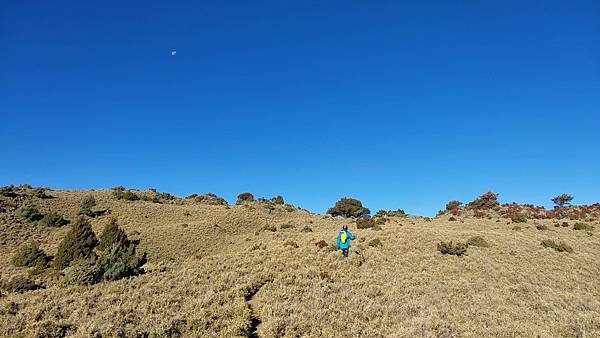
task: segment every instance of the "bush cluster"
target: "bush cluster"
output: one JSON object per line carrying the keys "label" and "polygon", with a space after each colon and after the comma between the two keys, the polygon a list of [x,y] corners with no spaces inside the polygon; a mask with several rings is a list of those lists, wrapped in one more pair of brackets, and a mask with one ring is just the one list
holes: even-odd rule
{"label": "bush cluster", "polygon": [[194,196],[193,199],[194,201],[202,204],[211,205],[224,205],[224,206],[228,205],[227,201],[223,198],[220,197],[215,194],[211,193],[206,193],[208,194]]}
{"label": "bush cluster", "polygon": [[366,229],[371,228],[375,225],[375,221],[372,218],[368,217],[361,217],[356,219],[357,228],[360,229]]}
{"label": "bush cluster", "polygon": [[467,252],[468,245],[467,244],[456,242],[458,243],[454,243],[451,241],[447,242],[441,241],[441,242],[437,244],[437,248],[442,254],[447,255],[452,255],[461,256],[466,254]]}
{"label": "bush cluster", "polygon": [[459,209],[462,204],[463,203],[457,200],[451,200],[453,201],[449,201],[446,205],[446,211],[453,211]]}
{"label": "bush cluster", "polygon": [[392,217],[402,217],[406,216],[406,215],[405,211],[401,209],[396,209],[398,210],[380,210],[376,212],[375,217],[385,217],[383,216]]}
{"label": "bush cluster", "polygon": [[93,254],[93,249],[97,246],[98,241],[88,220],[84,218],[80,217],[74,223],[64,238],[59,245],[53,264],[54,267],[60,270],[64,269],[69,266],[70,263],[78,259],[85,259],[91,257]]}
{"label": "bush cluster", "polygon": [[237,198],[236,205],[239,205],[254,201],[254,196],[252,193],[246,192],[238,195]]}
{"label": "bush cluster", "polygon": [[40,249],[37,242],[32,242],[28,243],[23,243],[17,250],[15,254],[12,258],[12,263],[17,267],[37,267],[44,268],[47,266],[51,259],[44,251]]}
{"label": "bush cluster", "polygon": [[490,191],[485,193],[473,201],[468,204],[469,207],[473,209],[479,209],[483,210],[487,209],[491,209],[497,206],[499,206],[498,199],[498,194]]}
{"label": "bush cluster", "polygon": [[40,220],[43,218],[43,214],[38,210],[37,205],[30,203],[26,203],[16,210],[14,215],[17,220],[24,222],[35,222]]}
{"label": "bush cluster", "polygon": [[366,216],[370,214],[370,209],[363,207],[362,203],[358,200],[350,198],[341,198],[334,206],[327,211],[327,213],[333,216],[354,217],[362,217]]}
{"label": "bush cluster", "polygon": [[91,195],[89,195],[84,198],[80,204],[80,208],[78,212],[78,215],[82,215],[92,217],[96,216],[95,215],[92,209],[92,208],[96,206],[96,202],[95,198]]}
{"label": "bush cluster", "polygon": [[12,292],[17,293],[22,293],[35,290],[42,288],[42,286],[36,283],[32,280],[26,277],[18,275],[12,278],[9,281],[3,282],[0,286],[4,291],[12,293]]}
{"label": "bush cluster", "polygon": [[593,230],[593,226],[590,225],[585,223],[580,222],[576,222],[578,223],[575,223],[573,229],[576,230],[586,230],[590,231]]}
{"label": "bush cluster", "polygon": [[368,245],[371,247],[380,247],[382,246],[382,242],[378,239],[376,239],[378,238],[374,239],[370,241],[369,241]]}
{"label": "bush cluster", "polygon": [[550,239],[547,239],[540,242],[542,246],[547,248],[551,248],[557,251],[558,252],[562,252],[573,253],[573,248],[564,242],[558,242],[558,243]]}
{"label": "bush cluster", "polygon": [[137,194],[130,190],[126,190],[124,187],[120,186],[112,189],[113,191],[113,196],[118,200],[136,201],[142,199]]}
{"label": "bush cluster", "polygon": [[514,213],[510,218],[513,223],[525,223],[527,222],[527,218],[525,214],[521,213]]}
{"label": "bush cluster", "polygon": [[50,212],[45,215],[44,216],[39,222],[40,225],[48,227],[60,227],[69,224],[69,221],[64,218],[60,215],[54,212]]}

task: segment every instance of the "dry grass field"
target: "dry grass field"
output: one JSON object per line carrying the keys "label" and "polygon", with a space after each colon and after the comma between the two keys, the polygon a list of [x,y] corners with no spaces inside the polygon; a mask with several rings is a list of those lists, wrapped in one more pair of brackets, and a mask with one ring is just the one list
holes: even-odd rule
{"label": "dry grass field", "polygon": [[[0,335],[14,337],[111,337],[115,336],[138,337],[188,336],[207,337],[257,336],[262,337],[351,337],[600,337],[600,233],[590,230],[574,230],[575,221],[565,219],[567,226],[558,225],[554,219],[528,220],[517,225],[505,217],[477,218],[467,213],[454,216],[455,222],[446,214],[431,219],[411,216],[390,218],[379,228],[357,229],[355,220],[318,215],[284,205],[267,206],[255,201],[244,205],[208,205],[185,199],[176,199],[164,202],[116,200],[111,190],[93,191],[69,191],[51,190],[46,193],[54,198],[31,198],[43,213],[53,211],[75,220],[81,201],[88,195],[94,195],[97,209],[109,209],[110,213],[90,219],[97,235],[112,216],[132,239],[139,240],[139,250],[149,253],[144,274],[115,281],[105,281],[92,285],[65,285],[58,270],[29,277],[44,288],[21,293],[3,290],[0,299]],[[47,254],[54,255],[70,225],[52,228],[13,219],[10,199],[4,197],[0,217],[0,250],[1,280],[4,284],[17,277],[30,275],[29,269],[16,267],[10,262],[19,244],[34,239]],[[464,256],[442,255],[436,246],[442,241],[464,242],[475,236],[481,236],[489,246],[470,245]],[[356,235],[348,259],[332,248],[337,234],[343,223]],[[574,252],[560,252],[540,245],[547,238],[568,244]],[[372,239],[379,239],[382,246],[369,246]],[[329,245],[321,248],[314,244],[324,239]],[[598,230],[599,221],[586,222]]]}

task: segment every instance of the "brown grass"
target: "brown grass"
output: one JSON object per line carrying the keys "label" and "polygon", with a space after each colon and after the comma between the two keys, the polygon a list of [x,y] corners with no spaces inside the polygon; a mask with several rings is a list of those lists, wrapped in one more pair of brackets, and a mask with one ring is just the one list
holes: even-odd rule
{"label": "brown grass", "polygon": [[[58,331],[75,336],[174,336],[231,337],[248,335],[256,318],[260,321],[256,333],[261,337],[288,336],[338,337],[343,336],[445,337],[534,336],[600,336],[599,274],[600,247],[596,238],[561,227],[542,233],[572,244],[575,253],[566,255],[540,246],[540,231],[513,231],[505,222],[464,216],[464,222],[428,221],[418,217],[390,218],[381,231],[350,228],[359,240],[352,242],[350,256],[345,260],[333,245],[339,230],[348,220],[314,215],[302,210],[287,211],[285,206],[275,205],[272,211],[257,207],[206,205],[190,200],[166,201],[162,204],[145,201],[129,202],[115,199],[107,190],[90,192],[68,191],[49,191],[56,199],[34,199],[42,212],[52,211],[75,220],[82,198],[91,193],[98,207],[110,209],[131,240],[140,240],[140,249],[149,253],[144,275],[86,286],[63,286],[60,276],[41,274],[32,281],[46,288],[22,293],[4,291],[0,301],[0,336],[35,336],[40,333]],[[5,241],[0,247],[0,280],[7,283],[17,276],[27,276],[27,269],[12,266],[11,259],[25,237],[35,239],[46,253],[53,255],[69,227],[48,228],[5,221],[0,225]],[[461,257],[441,255],[435,245],[444,240],[462,241],[478,235],[494,245],[484,249],[475,249]],[[95,234],[100,234],[108,220],[105,215],[90,220]],[[265,225],[295,224],[284,231],[260,231]],[[376,236],[384,245],[377,247],[368,246]],[[552,220],[538,220],[539,224],[552,225]],[[300,231],[309,223],[312,232]],[[314,244],[325,240],[323,250]]]}

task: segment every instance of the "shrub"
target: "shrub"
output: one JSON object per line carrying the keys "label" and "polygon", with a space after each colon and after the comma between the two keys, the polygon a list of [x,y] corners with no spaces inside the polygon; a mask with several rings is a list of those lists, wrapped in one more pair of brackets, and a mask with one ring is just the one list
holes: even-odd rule
{"label": "shrub", "polygon": [[454,243],[451,241],[447,242],[441,241],[441,242],[437,244],[437,248],[442,254],[447,255],[452,255],[461,256],[466,254],[468,246],[466,244],[460,243]]}
{"label": "shrub", "polygon": [[446,204],[446,211],[452,211],[458,209],[462,204],[463,203],[457,200],[452,200]]}
{"label": "shrub", "polygon": [[382,217],[386,216],[391,217],[402,217],[406,216],[406,215],[405,211],[401,209],[396,209],[398,210],[379,210],[375,215],[375,217]]}
{"label": "shrub", "polygon": [[382,230],[381,226],[380,226],[376,224],[376,225],[371,228],[372,230],[376,231],[380,231]]}
{"label": "shrub", "polygon": [[573,196],[568,194],[562,194],[557,196],[552,199],[552,203],[553,201],[557,207],[562,208],[565,206],[569,206],[570,205],[572,200],[573,200]]}
{"label": "shrub", "polygon": [[514,226],[512,229],[512,230],[519,231],[522,229],[520,226]]}
{"label": "shrub", "polygon": [[228,205],[227,201],[224,199],[212,193],[208,193],[203,195],[197,196],[194,197],[194,200],[199,203],[209,205]]}
{"label": "shrub", "polygon": [[320,249],[321,249],[328,246],[328,243],[324,240],[320,240],[316,242],[315,241],[315,246],[316,246]]}
{"label": "shrub", "polygon": [[326,213],[333,216],[356,217],[362,217],[366,216],[370,214],[370,210],[362,206],[362,203],[358,200],[350,198],[343,198],[337,202],[334,207],[330,208]]}
{"label": "shrub", "polygon": [[100,250],[104,250],[114,245],[124,246],[128,246],[130,243],[125,232],[118,226],[116,218],[111,218],[105,226],[102,233],[99,238],[100,242],[98,247]]}
{"label": "shrub", "polygon": [[42,286],[36,283],[32,280],[26,277],[22,276],[16,276],[7,281],[8,282],[3,282],[1,286],[3,290],[7,292],[24,293],[24,292],[36,290],[42,288]]}
{"label": "shrub", "polygon": [[46,267],[50,260],[50,258],[44,251],[40,249],[37,242],[33,242],[29,243],[23,243],[17,250],[15,254],[12,259],[13,266],[22,267],[32,267],[36,266],[41,267]]}
{"label": "shrub", "polygon": [[563,227],[568,227],[569,225],[569,223],[567,222],[562,222],[560,225]]}
{"label": "shrub", "polygon": [[302,232],[306,233],[309,232],[313,232],[313,230],[308,226],[304,226],[301,231]]}
{"label": "shrub", "polygon": [[379,217],[375,219],[375,225],[385,225],[388,220],[386,217]]}
{"label": "shrub", "polygon": [[368,245],[371,247],[380,247],[382,246],[382,242],[378,239],[376,239],[378,238],[374,239],[370,241],[369,241]]}
{"label": "shrub", "polygon": [[522,213],[516,213],[511,216],[511,221],[515,223],[526,223],[527,221],[527,217]]}
{"label": "shrub", "polygon": [[140,198],[137,194],[130,190],[128,190],[123,193],[122,198],[124,200],[131,201],[135,201],[140,200]]}
{"label": "shrub", "polygon": [[536,229],[539,230],[547,230],[549,229],[546,225],[540,224],[536,224]]}
{"label": "shrub", "polygon": [[71,262],[77,259],[85,259],[94,255],[93,250],[98,243],[98,241],[89,222],[84,218],[78,218],[75,222],[62,241],[59,245],[53,264],[55,268],[61,270],[69,266]]}
{"label": "shrub", "polygon": [[261,229],[262,231],[266,231],[275,232],[277,231],[277,229],[275,225],[264,225]]}
{"label": "shrub", "polygon": [[457,221],[457,219],[453,216],[452,216],[447,220],[450,221]]}
{"label": "shrub", "polygon": [[46,214],[39,222],[40,225],[48,227],[60,227],[69,224],[69,221],[65,219],[61,216],[54,212],[49,212],[51,213]]}
{"label": "shrub", "polygon": [[469,207],[473,209],[491,209],[499,205],[497,200],[498,198],[498,194],[490,191],[485,193],[473,201],[468,204]]}
{"label": "shrub", "polygon": [[365,229],[372,228],[375,224],[374,220],[371,218],[366,217],[356,218],[357,229]]}
{"label": "shrub", "polygon": [[237,205],[244,204],[248,202],[253,202],[254,200],[254,195],[248,192],[244,192],[246,193],[241,193],[241,194],[237,196],[237,200],[236,203]]}
{"label": "shrub", "polygon": [[96,206],[96,202],[95,198],[91,195],[87,195],[82,201],[80,205],[80,209],[78,213],[78,215],[83,215],[91,217],[92,217],[96,216],[92,210],[93,207]]}
{"label": "shrub", "polygon": [[[122,187],[118,187],[113,189],[113,196],[118,200],[124,200],[133,201],[140,200],[140,196],[137,195],[137,194],[130,190],[126,190]],[[158,197],[155,196],[155,199],[150,199],[151,201],[155,201],[159,202]]]}
{"label": "shrub", "polygon": [[284,200],[282,196],[279,195],[274,197],[271,199],[271,203],[272,202],[275,204],[279,205],[283,205],[284,204]]}
{"label": "shrub", "polygon": [[287,247],[288,246],[292,248],[299,248],[299,246],[295,241],[289,240],[284,243],[284,247]]}
{"label": "shrub", "polygon": [[573,229],[576,230],[586,230],[590,231],[593,230],[593,226],[590,225],[585,223],[580,222],[576,222],[578,223],[575,223]]}
{"label": "shrub", "polygon": [[546,240],[541,241],[541,245],[547,248],[552,248],[558,252],[564,252],[573,253],[573,250],[571,246],[562,241],[558,243],[550,239],[546,239]]}
{"label": "shrub", "polygon": [[27,203],[22,206],[15,211],[15,218],[21,221],[26,222],[33,222],[38,221],[43,218],[43,214],[39,211],[36,205],[31,203]]}
{"label": "shrub", "polygon": [[287,229],[294,228],[296,227],[292,224],[288,223],[283,223],[285,224],[281,224],[280,227],[282,229]]}
{"label": "shrub", "polygon": [[116,280],[127,277],[134,276],[144,273],[142,266],[147,262],[147,257],[146,253],[139,255],[136,252],[136,245],[131,242],[128,246],[118,245],[114,245],[109,248],[108,251],[100,253],[100,256],[97,263],[103,273],[101,278],[104,280]]}
{"label": "shrub", "polygon": [[64,277],[63,283],[67,285],[76,285],[78,284],[89,285],[97,283],[101,281],[103,272],[97,261],[97,257],[91,257],[87,259],[80,259],[73,261],[67,270]]}
{"label": "shrub", "polygon": [[480,236],[475,236],[468,239],[466,244],[468,246],[486,247],[490,247],[489,246],[488,242],[482,237]]}

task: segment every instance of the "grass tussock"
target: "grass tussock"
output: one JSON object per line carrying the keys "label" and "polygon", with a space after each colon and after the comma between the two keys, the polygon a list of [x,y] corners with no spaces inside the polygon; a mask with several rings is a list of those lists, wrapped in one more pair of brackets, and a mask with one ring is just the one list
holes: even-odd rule
{"label": "grass tussock", "polygon": [[542,246],[547,248],[551,248],[557,251],[558,252],[563,252],[572,253],[574,252],[571,246],[566,243],[562,241],[558,242],[554,242],[556,241],[549,239],[547,239],[540,242]]}
{"label": "grass tussock", "polygon": [[474,236],[470,238],[466,241],[467,246],[486,247],[486,248],[490,246],[489,244],[483,237],[479,236]]}
{"label": "grass tussock", "polygon": [[593,226],[586,223],[580,222],[578,222],[574,224],[573,229],[576,230],[582,230],[589,231],[593,230],[594,227]]}
{"label": "grass tussock", "polygon": [[441,241],[441,242],[437,244],[437,250],[443,254],[446,255],[450,255],[461,256],[466,255],[467,251],[468,245],[463,243],[450,241],[448,242]]}

